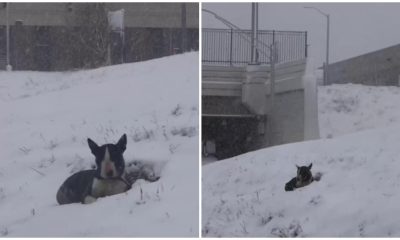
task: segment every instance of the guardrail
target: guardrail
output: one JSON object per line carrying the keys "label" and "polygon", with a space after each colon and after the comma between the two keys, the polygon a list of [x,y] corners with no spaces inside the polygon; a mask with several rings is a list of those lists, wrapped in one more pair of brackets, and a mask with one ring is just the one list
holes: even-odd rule
{"label": "guardrail", "polygon": [[[248,64],[251,59],[251,30],[219,29],[202,28],[202,61],[204,65],[235,66],[240,66]],[[291,31],[280,31],[258,30],[258,38],[259,42],[258,47],[261,51],[258,51],[258,62],[262,64],[269,64],[269,51],[270,53],[269,47],[275,42],[277,49],[276,59],[277,63],[282,63],[300,60],[307,57],[307,32]]]}

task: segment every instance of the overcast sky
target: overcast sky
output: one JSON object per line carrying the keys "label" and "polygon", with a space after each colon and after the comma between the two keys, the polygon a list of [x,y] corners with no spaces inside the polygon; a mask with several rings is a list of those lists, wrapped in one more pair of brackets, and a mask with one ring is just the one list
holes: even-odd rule
{"label": "overcast sky", "polygon": [[[331,63],[390,46],[400,44],[400,3],[317,3],[259,3],[259,29],[266,30],[283,30],[304,31],[308,32],[309,55],[314,58],[314,65],[321,65],[325,59],[326,45],[326,17],[312,9],[304,9],[303,6],[311,6],[316,7],[326,13],[330,14],[330,61]],[[243,29],[251,29],[251,3],[203,3],[201,7],[213,11]],[[202,12],[202,20],[203,28],[228,28],[217,20],[210,14]]]}

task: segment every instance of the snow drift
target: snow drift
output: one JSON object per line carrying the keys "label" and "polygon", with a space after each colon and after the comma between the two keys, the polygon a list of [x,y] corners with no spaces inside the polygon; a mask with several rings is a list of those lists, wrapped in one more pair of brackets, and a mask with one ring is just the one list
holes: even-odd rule
{"label": "snow drift", "polygon": [[400,94],[400,88],[393,86],[380,86],[380,87],[349,84],[344,84],[340,85],[334,85],[319,87],[318,92],[319,117],[320,125],[321,137],[328,138],[356,132],[386,126],[392,126],[400,123],[400,106],[399,102]]}
{"label": "snow drift", "polygon": [[[198,53],[188,53],[145,62],[106,67],[92,70],[72,72],[0,72],[0,125],[1,156],[0,167],[0,235],[14,237],[93,237],[198,237],[198,113]],[[139,179],[131,190],[125,193],[99,199],[94,203],[88,205],[76,204],[57,206],[55,195],[62,182],[74,172],[92,167],[94,160],[87,145],[88,136],[100,145],[111,142],[115,143],[125,132],[128,136],[128,144],[124,156],[127,163],[138,160],[152,167],[161,179],[153,184]]]}
{"label": "snow drift", "polygon": [[[396,120],[400,110],[395,104],[400,100],[399,90],[395,87],[370,87],[351,85],[336,86],[321,87],[319,93],[319,114],[321,131],[327,137],[328,132],[331,136],[325,139],[282,145],[248,153],[234,158],[213,163],[203,166],[202,177],[202,234],[206,237],[381,237],[400,237],[400,217],[396,210],[400,197],[400,149],[400,122]],[[297,174],[295,164],[307,165],[313,163],[312,171],[322,173],[322,180],[291,192],[284,192],[284,184]],[[339,102],[342,109],[350,109],[347,111],[340,111],[335,107]],[[343,99],[358,99],[358,105],[352,102]],[[337,116],[334,121],[332,116]]]}

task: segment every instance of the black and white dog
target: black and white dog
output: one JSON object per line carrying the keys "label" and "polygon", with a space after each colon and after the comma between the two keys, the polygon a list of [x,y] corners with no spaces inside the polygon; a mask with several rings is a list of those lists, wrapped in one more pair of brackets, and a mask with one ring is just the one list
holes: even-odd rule
{"label": "black and white dog", "polygon": [[147,178],[147,176],[139,173],[129,174],[125,173],[125,161],[123,155],[124,151],[126,150],[127,140],[126,134],[124,134],[116,144],[107,144],[99,146],[92,140],[89,137],[88,144],[92,153],[95,157],[96,165],[96,169],[92,170],[86,170],[78,172],[66,179],[59,189],[56,197],[59,204],[80,203],[92,203],[98,198],[126,192],[130,189],[134,181],[139,178],[156,181],[159,178]]}
{"label": "black and white dog", "polygon": [[297,176],[293,178],[288,182],[286,183],[285,187],[285,191],[292,191],[297,188],[303,187],[308,185],[315,180],[311,172],[312,164],[312,163],[308,166],[302,166],[300,167],[296,165],[297,169]]}

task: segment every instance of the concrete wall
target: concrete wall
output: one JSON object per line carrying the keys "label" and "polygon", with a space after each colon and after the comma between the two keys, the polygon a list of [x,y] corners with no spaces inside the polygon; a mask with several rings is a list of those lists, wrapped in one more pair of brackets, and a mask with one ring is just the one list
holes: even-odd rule
{"label": "concrete wall", "polygon": [[237,67],[215,66],[210,66],[202,65],[202,96],[232,96],[241,97],[242,93],[242,84],[244,80],[246,71],[245,67]]}
{"label": "concrete wall", "polygon": [[[43,71],[66,70],[93,66],[85,60],[90,53],[94,55],[95,51],[82,51],[83,47],[77,47],[81,44],[89,48],[99,50],[98,45],[94,39],[84,43],[76,43],[76,36],[81,36],[87,31],[79,28],[86,19],[82,9],[86,9],[88,3],[17,3],[13,2],[8,4],[10,28],[10,61],[14,70],[38,70]],[[198,26],[198,3],[103,3],[107,11],[112,11],[120,9],[125,9],[125,24],[124,47],[119,34],[109,33],[112,42],[110,52],[109,61],[104,60],[105,53],[97,58],[103,63],[97,65],[103,65],[107,63],[116,64],[123,62],[136,62],[175,54],[191,50],[197,50],[199,37]],[[6,41],[6,3],[0,3],[0,70],[5,69]],[[186,6],[186,38],[182,30],[182,6]],[[17,20],[22,20],[21,24],[16,24]]]}
{"label": "concrete wall", "polygon": [[[304,90],[296,90],[277,94],[275,97],[275,119],[271,126],[273,126],[270,134],[272,134],[272,145],[277,145],[301,141],[304,141]],[[264,142],[267,143],[269,136],[265,135]],[[269,119],[267,115],[267,123]]]}
{"label": "concrete wall", "polygon": [[[113,3],[109,3],[107,6],[112,10],[125,9],[126,16],[125,20],[128,27],[145,27],[168,28],[177,28],[181,27],[181,7],[182,3]],[[186,3],[186,23],[188,28],[199,28],[199,3]]]}
{"label": "concrete wall", "polygon": [[398,85],[398,83],[400,72],[400,44],[397,45],[349,59],[335,63],[329,65],[329,84],[338,83],[354,83],[370,85]]}
{"label": "concrete wall", "polygon": [[[260,115],[263,115],[269,112],[270,106],[268,106],[269,102],[267,98],[271,92],[271,70],[269,65],[248,65],[246,69],[246,76],[243,83],[242,90],[242,102],[253,112]],[[275,68],[275,93],[280,93],[297,90],[302,90],[303,88],[302,78],[305,70],[305,59],[288,63],[277,64]]]}
{"label": "concrete wall", "polygon": [[[14,25],[16,20],[22,20],[25,25],[35,25],[39,26],[50,25],[57,26],[62,25],[66,25],[66,19],[72,14],[67,11],[67,3],[32,3],[34,2],[26,3],[12,3],[14,2],[8,4],[9,8],[9,21],[10,25]],[[5,5],[1,4],[0,7],[0,25],[6,25],[6,9]]]}
{"label": "concrete wall", "polygon": [[314,63],[312,59],[307,59],[307,63],[305,72],[303,77],[304,95],[304,140],[312,140],[320,138],[319,128],[318,107],[318,78],[315,74],[315,67]]}
{"label": "concrete wall", "polygon": [[304,94],[303,77],[305,70],[305,60],[281,64],[276,66],[275,73],[275,89],[274,106],[272,106],[271,93],[271,80],[270,72],[271,70],[269,66],[254,66],[248,65],[246,77],[243,87],[242,96],[242,101],[245,106],[258,115],[266,115],[266,122],[264,122],[264,133],[260,138],[260,145],[264,147],[300,141],[304,141],[304,105],[305,101]]}
{"label": "concrete wall", "polygon": [[[125,23],[126,27],[160,28],[178,28],[182,26],[181,17],[181,3],[106,3],[106,8],[112,11],[121,9],[125,9]],[[10,24],[14,24],[18,20],[22,20],[24,25],[33,26],[61,26],[69,24],[74,24],[74,13],[81,3],[39,3],[31,2],[29,3],[9,3],[9,20]],[[199,28],[199,14],[198,3],[186,3],[186,23],[188,28]],[[6,25],[6,13],[4,5],[0,3],[0,25]]]}
{"label": "concrete wall", "polygon": [[[219,113],[221,118],[232,117],[242,118],[249,117],[249,121],[256,119],[260,122],[256,131],[253,131],[254,135],[249,136],[252,141],[253,150],[269,146],[300,141],[304,141],[305,103],[305,97],[303,80],[306,64],[305,60],[276,65],[275,101],[273,115],[271,115],[270,84],[270,70],[269,66],[252,65],[245,67],[203,66],[202,75],[203,117],[207,117],[211,116],[217,118]],[[242,112],[237,110],[242,108]],[[219,106],[212,108],[210,106]]]}
{"label": "concrete wall", "polygon": [[[238,96],[242,97],[244,94],[243,102],[250,101],[252,97],[256,97],[253,91],[261,91],[264,95],[269,93],[269,81],[270,67],[265,65],[233,66],[214,66],[202,65],[202,96]],[[276,67],[276,91],[281,92],[299,89],[303,89],[301,78],[304,73],[305,67],[305,60],[300,60],[295,62],[278,64]],[[260,114],[265,114],[264,110],[253,112]],[[259,102],[258,98],[255,102]]]}

